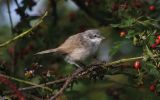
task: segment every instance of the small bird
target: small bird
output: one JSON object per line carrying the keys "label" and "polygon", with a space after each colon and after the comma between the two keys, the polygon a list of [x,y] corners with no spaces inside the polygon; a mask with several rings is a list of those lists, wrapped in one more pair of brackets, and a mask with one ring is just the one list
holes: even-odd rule
{"label": "small bird", "polygon": [[99,30],[97,29],[89,29],[91,30],[87,30],[83,32],[79,33],[76,34],[71,36],[62,43],[59,47],[52,49],[47,50],[36,53],[36,55],[50,53],[54,53],[58,54],[63,55],[64,58],[66,62],[68,62],[70,64],[77,66],[79,68],[81,68],[81,65],[84,60],[95,53],[97,50],[102,40],[105,39],[101,34]]}

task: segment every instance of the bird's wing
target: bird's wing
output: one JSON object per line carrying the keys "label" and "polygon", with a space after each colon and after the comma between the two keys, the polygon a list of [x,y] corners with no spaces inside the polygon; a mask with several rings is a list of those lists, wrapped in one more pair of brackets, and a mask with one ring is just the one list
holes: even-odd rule
{"label": "bird's wing", "polygon": [[61,51],[63,51],[67,53],[71,53],[75,48],[80,48],[82,46],[81,43],[81,37],[82,39],[81,35],[77,34],[72,36],[71,36],[67,39],[66,39],[64,43],[59,46],[58,49]]}
{"label": "bird's wing", "polygon": [[81,36],[78,34],[71,36],[67,39],[63,42],[65,43],[63,43],[58,47],[54,49],[50,49],[39,52],[34,55],[42,54],[51,53],[55,53],[55,52],[62,55],[65,55],[72,52],[75,48],[77,48],[81,46],[81,40],[80,42],[81,38],[80,40]]}

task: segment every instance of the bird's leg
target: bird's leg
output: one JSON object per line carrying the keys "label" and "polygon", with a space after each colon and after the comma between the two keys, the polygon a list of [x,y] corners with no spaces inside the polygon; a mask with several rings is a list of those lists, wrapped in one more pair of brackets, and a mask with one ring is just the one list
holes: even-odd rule
{"label": "bird's leg", "polygon": [[83,69],[80,64],[75,62],[74,60],[69,57],[66,57],[65,60],[67,62],[70,64],[75,65],[77,68],[82,69]]}
{"label": "bird's leg", "polygon": [[74,62],[73,65],[75,65],[77,68],[82,69],[83,69],[80,65]]}

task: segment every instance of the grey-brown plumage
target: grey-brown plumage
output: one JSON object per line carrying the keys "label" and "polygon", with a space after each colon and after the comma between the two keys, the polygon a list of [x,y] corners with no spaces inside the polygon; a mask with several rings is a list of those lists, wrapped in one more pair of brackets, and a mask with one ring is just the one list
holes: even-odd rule
{"label": "grey-brown plumage", "polygon": [[65,61],[71,64],[73,64],[77,66],[78,67],[80,67],[77,62],[81,62],[87,58],[89,56],[95,53],[95,52],[98,48],[101,42],[101,41],[105,38],[101,36],[99,30],[95,29],[91,29],[93,30],[87,30],[84,32],[76,34],[71,36],[67,39],[65,40],[63,44],[62,44],[58,47],[54,49],[51,49],[43,51],[36,53],[37,54],[53,53],[57,53],[63,55],[65,55]]}

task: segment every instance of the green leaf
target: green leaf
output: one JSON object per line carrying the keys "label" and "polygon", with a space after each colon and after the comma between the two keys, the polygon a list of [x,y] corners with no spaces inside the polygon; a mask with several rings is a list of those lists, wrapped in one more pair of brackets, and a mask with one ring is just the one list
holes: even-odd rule
{"label": "green leaf", "polygon": [[146,65],[151,69],[151,68],[155,68],[155,65],[151,64],[153,63],[147,62],[146,61]]}
{"label": "green leaf", "polygon": [[145,20],[144,22],[143,20],[143,25],[146,26],[152,25],[150,24],[153,23],[149,20]]}
{"label": "green leaf", "polygon": [[159,78],[160,76],[160,75],[159,71],[155,68],[151,68],[149,72],[149,74],[155,76],[153,77]]}
{"label": "green leaf", "polygon": [[113,27],[115,27],[124,28],[131,27],[135,22],[136,20],[133,18],[127,18],[129,19],[125,19],[120,22],[122,23],[116,24],[109,24]]}
{"label": "green leaf", "polygon": [[156,91],[159,92],[160,92],[160,84],[157,84],[156,87]]}
{"label": "green leaf", "polygon": [[128,18],[128,19],[124,21],[123,25],[126,27],[132,26],[133,24],[134,22],[135,24],[135,19],[133,18]]}
{"label": "green leaf", "polygon": [[126,33],[128,33],[126,37],[127,38],[131,38],[137,34],[135,30],[130,30]]}
{"label": "green leaf", "polygon": [[147,56],[148,54],[150,58],[151,57],[152,59],[153,55],[153,54],[150,50],[146,44],[146,50]]}
{"label": "green leaf", "polygon": [[154,44],[155,40],[155,36],[149,36],[149,40],[148,40],[150,45],[153,44]]}
{"label": "green leaf", "polygon": [[135,35],[133,38],[133,45],[136,46],[142,46],[143,45],[143,41],[137,37]]}
{"label": "green leaf", "polygon": [[111,24],[110,23],[111,27],[116,27],[114,28],[119,27],[120,27],[120,24]]}

